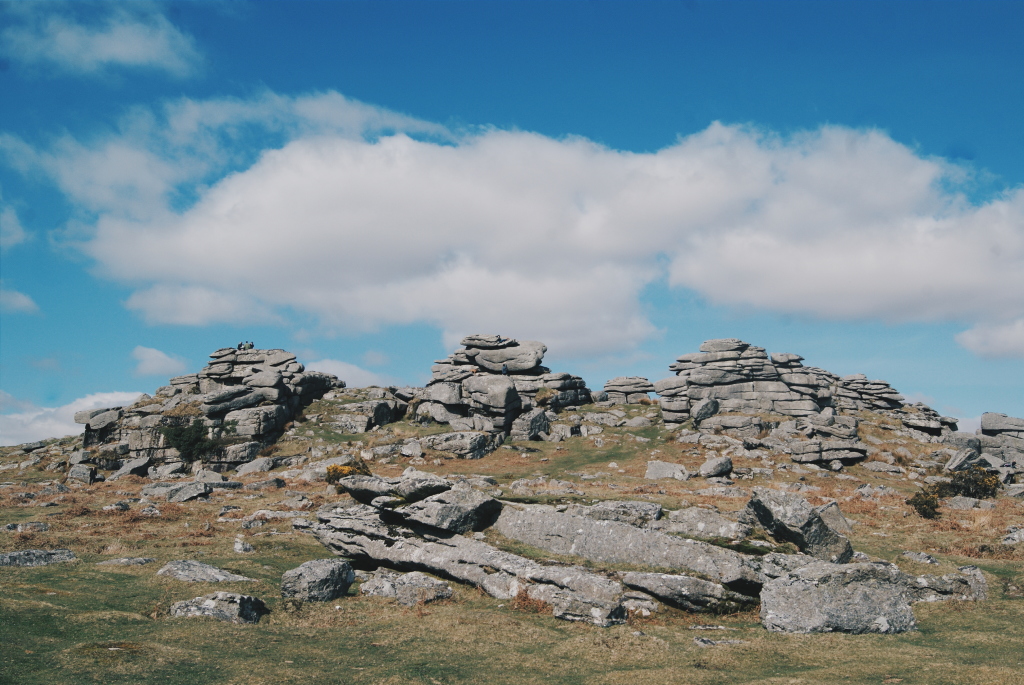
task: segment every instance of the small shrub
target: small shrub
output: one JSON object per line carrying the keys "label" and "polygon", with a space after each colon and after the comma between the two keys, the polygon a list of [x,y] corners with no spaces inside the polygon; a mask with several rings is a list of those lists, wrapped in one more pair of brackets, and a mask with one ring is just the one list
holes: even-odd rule
{"label": "small shrub", "polygon": [[187,463],[192,462],[215,450],[219,447],[219,442],[207,438],[207,429],[201,420],[197,419],[187,426],[159,428],[171,447],[177,449],[182,460]]}
{"label": "small shrub", "polygon": [[982,499],[994,498],[1000,487],[1000,481],[998,475],[990,474],[978,466],[967,470],[958,472],[953,475],[952,480],[948,485],[953,494]]}
{"label": "small shrub", "polygon": [[939,497],[934,487],[928,487],[912,496],[907,502],[917,513],[921,517],[927,519],[934,519],[938,517]]}
{"label": "small shrub", "polygon": [[328,484],[336,485],[341,479],[351,475],[370,475],[369,470],[365,464],[360,460],[347,465],[332,464],[327,467],[327,473],[326,480]]}

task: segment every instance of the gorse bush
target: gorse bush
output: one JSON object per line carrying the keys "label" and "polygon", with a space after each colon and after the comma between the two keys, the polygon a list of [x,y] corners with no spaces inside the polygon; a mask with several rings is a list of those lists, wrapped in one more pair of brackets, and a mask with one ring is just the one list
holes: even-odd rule
{"label": "gorse bush", "polygon": [[939,503],[939,498],[932,487],[920,491],[906,501],[915,510],[917,514],[926,519],[936,519],[939,515],[938,509]]}
{"label": "gorse bush", "polygon": [[343,478],[353,475],[370,475],[365,463],[357,461],[347,465],[332,464],[327,467],[326,481],[330,484],[336,484]]}
{"label": "gorse bush", "polygon": [[932,519],[939,517],[938,508],[940,499],[949,497],[960,496],[982,499],[992,498],[996,496],[1001,485],[999,477],[979,467],[975,467],[955,473],[949,483],[937,483],[924,488],[906,501],[923,518]]}
{"label": "gorse bush", "polygon": [[1000,478],[995,474],[991,474],[979,467],[974,467],[967,470],[958,472],[953,475],[951,482],[947,485],[952,494],[981,499],[994,498],[997,494],[1000,487]]}
{"label": "gorse bush", "polygon": [[182,460],[186,462],[192,462],[220,448],[220,442],[207,438],[207,429],[199,418],[187,426],[169,427],[160,429],[170,446],[178,450]]}

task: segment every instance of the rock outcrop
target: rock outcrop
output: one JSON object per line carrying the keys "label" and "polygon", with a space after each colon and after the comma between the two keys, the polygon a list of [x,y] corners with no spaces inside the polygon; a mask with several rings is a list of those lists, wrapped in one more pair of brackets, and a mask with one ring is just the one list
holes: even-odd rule
{"label": "rock outcrop", "polygon": [[545,421],[539,417],[543,412],[531,414],[529,421],[514,426],[519,417],[540,406],[552,409],[580,406],[591,401],[591,394],[582,378],[565,373],[553,373],[541,363],[548,348],[542,343],[534,341],[521,341],[496,335],[471,335],[461,341],[462,347],[447,358],[437,361],[432,368],[432,378],[419,398],[418,415],[429,417],[436,422],[449,424],[457,431],[472,431],[507,434],[515,430],[517,439],[538,439],[545,431]]}
{"label": "rock outcrop", "polygon": [[[763,349],[737,339],[717,339],[703,342],[699,352],[681,355],[669,368],[676,375],[654,382],[654,389],[661,397],[662,413],[666,424],[680,424],[690,421],[700,426],[715,413],[756,415],[771,414],[794,417],[813,417],[829,407],[842,412],[900,410],[905,408],[904,398],[887,383],[858,374],[841,377],[819,368],[803,366],[803,356],[786,353],[769,354]],[[919,403],[900,416],[906,426],[935,437],[956,430],[956,419],[941,416]],[[717,405],[708,415],[706,400],[717,400]]]}
{"label": "rock outcrop", "polygon": [[[87,451],[78,465],[88,468],[83,462],[89,462],[102,468],[121,469],[112,476],[145,475],[150,467],[181,461],[182,454],[169,441],[166,430],[184,428],[199,422],[203,429],[203,437],[211,442],[204,451],[202,458],[220,471],[253,460],[261,448],[277,439],[302,408],[334,388],[344,387],[344,382],[329,374],[306,371],[293,354],[279,349],[264,350],[223,348],[210,355],[212,361],[198,373],[171,378],[169,384],[157,389],[154,396],[142,395],[133,405],[76,412],[75,421],[85,425],[83,446]],[[85,480],[89,475],[79,468],[78,479]]]}

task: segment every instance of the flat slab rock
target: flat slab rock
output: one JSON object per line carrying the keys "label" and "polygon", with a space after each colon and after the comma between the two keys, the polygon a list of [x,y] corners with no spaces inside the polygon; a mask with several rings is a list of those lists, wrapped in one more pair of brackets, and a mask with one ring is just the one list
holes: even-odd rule
{"label": "flat slab rock", "polygon": [[651,566],[697,572],[736,591],[755,595],[760,588],[762,580],[756,559],[718,546],[640,528],[613,520],[597,520],[558,512],[551,506],[505,503],[493,529],[505,536],[557,554],[577,555],[593,561],[608,563],[641,563]]}
{"label": "flat slab rock", "polygon": [[263,614],[269,613],[264,603],[256,597],[234,593],[224,592],[218,592],[173,604],[170,609],[171,615],[177,617],[207,617],[231,623],[258,623]]}
{"label": "flat slab rock", "polygon": [[318,512],[319,523],[309,529],[315,538],[336,554],[356,560],[371,560],[377,564],[401,571],[419,570],[479,587],[493,597],[511,599],[523,591],[531,598],[551,604],[553,615],[567,620],[582,621],[604,626],[625,622],[626,612],[620,600],[625,588],[618,581],[572,566],[549,566],[498,549],[484,542],[433,528],[411,528],[385,523],[379,510],[364,504]]}
{"label": "flat slab rock", "polygon": [[916,625],[905,583],[905,577],[894,564],[882,563],[834,564],[820,561],[805,566],[765,584],[761,592],[761,621],[766,629],[777,632],[800,633],[842,632],[847,633],[900,633],[915,629]]}
{"label": "flat slab rock", "polygon": [[0,566],[29,567],[43,566],[63,562],[73,561],[77,558],[71,550],[65,549],[58,549],[54,550],[23,550],[11,552],[0,553]]}
{"label": "flat slab rock", "polygon": [[187,582],[218,582],[255,581],[253,579],[222,570],[210,565],[190,560],[179,560],[169,562],[157,572],[157,575],[168,577]]}

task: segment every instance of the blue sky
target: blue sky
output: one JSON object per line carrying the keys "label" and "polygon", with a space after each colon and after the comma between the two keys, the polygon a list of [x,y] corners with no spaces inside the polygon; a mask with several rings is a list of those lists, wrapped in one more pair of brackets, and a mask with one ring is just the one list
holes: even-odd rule
{"label": "blue sky", "polygon": [[1024,416],[1024,46],[1023,2],[302,2],[20,3],[0,5],[0,444],[71,433],[74,409],[119,403],[203,364],[209,351],[244,340],[295,351],[311,367],[334,371],[351,383],[424,383],[432,360],[447,354],[464,333],[487,332],[546,341],[550,367],[582,374],[593,388],[615,375],[667,376],[670,361],[712,337],[737,337],[841,374],[865,373],[972,426],[984,410]]}

